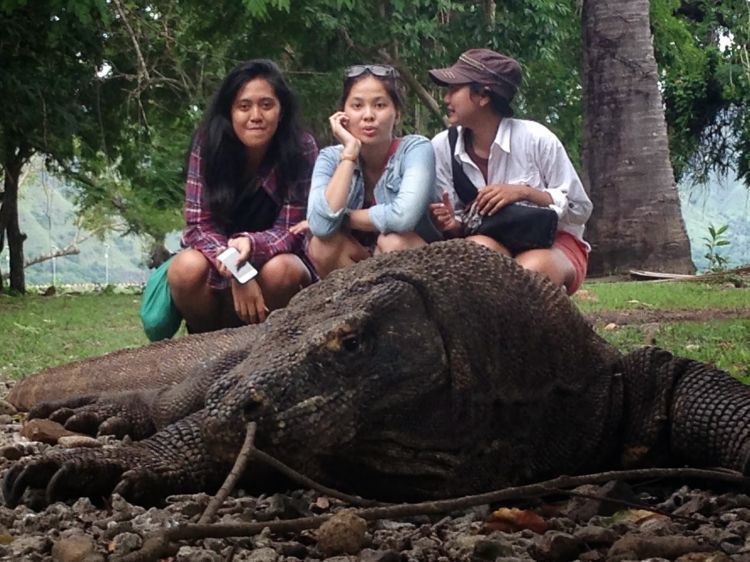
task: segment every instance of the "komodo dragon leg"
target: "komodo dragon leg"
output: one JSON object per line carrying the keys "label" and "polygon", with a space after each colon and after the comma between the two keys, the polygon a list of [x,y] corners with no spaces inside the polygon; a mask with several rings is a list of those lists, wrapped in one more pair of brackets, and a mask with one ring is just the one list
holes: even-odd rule
{"label": "komodo dragon leg", "polygon": [[202,408],[208,388],[216,379],[228,372],[247,357],[250,348],[240,347],[223,353],[196,366],[193,372],[178,384],[168,385],[161,388],[135,391],[84,395],[39,403],[30,410],[28,418],[48,418],[64,425],[67,430],[94,435],[99,434],[114,435],[121,439],[125,434],[134,439],[142,439],[151,435],[156,431]]}
{"label": "komodo dragon leg", "polygon": [[119,447],[99,449],[79,448],[51,452],[42,456],[21,460],[10,469],[3,482],[3,495],[7,506],[15,506],[21,501],[27,490],[44,489],[46,503],[83,496],[98,498],[116,492],[132,502],[144,505],[151,505],[170,494],[216,490],[231,466],[232,459],[208,450],[202,428],[205,424],[205,410],[201,410],[165,428],[148,439]]}
{"label": "komodo dragon leg", "polygon": [[623,431],[623,465],[662,464],[666,462],[682,462],[697,466],[719,466],[750,474],[750,386],[743,384],[726,373],[710,365],[689,359],[674,357],[669,353],[658,348],[651,347],[637,350],[624,357],[622,363],[625,392]]}

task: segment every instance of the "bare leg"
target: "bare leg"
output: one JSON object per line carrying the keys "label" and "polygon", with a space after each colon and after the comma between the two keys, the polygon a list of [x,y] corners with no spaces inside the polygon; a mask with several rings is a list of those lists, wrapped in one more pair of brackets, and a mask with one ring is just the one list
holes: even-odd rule
{"label": "bare leg", "polygon": [[261,268],[258,278],[265,302],[271,311],[286,306],[291,298],[304,287],[310,284],[312,280],[309,271],[300,258],[294,254],[287,253],[274,256]]}
{"label": "bare leg", "polygon": [[486,247],[492,250],[502,254],[506,256],[511,257],[512,255],[510,251],[503,245],[498,242],[492,238],[488,236],[480,234],[476,234],[467,237],[466,239]]}
{"label": "bare leg", "polygon": [[537,249],[531,250],[518,254],[515,258],[520,265],[526,269],[543,273],[549,277],[552,281],[558,285],[568,287],[574,281],[575,275],[575,271],[573,266],[565,254],[560,250],[554,247],[547,249]]}
{"label": "bare leg", "polygon": [[333,270],[346,267],[369,257],[369,251],[348,234],[338,232],[327,238],[312,237],[309,244],[309,254],[321,278],[327,277]]}
{"label": "bare leg", "polygon": [[406,249],[415,248],[426,245],[426,242],[419,235],[414,232],[394,233],[383,233],[378,236],[376,245],[375,254],[378,254]]}
{"label": "bare leg", "polygon": [[208,286],[208,276],[211,266],[210,262],[199,251],[192,249],[185,249],[175,256],[168,270],[168,281],[173,300],[185,319],[191,332],[203,332],[238,325],[238,320],[234,314],[231,295],[227,298],[228,291],[215,291]]}

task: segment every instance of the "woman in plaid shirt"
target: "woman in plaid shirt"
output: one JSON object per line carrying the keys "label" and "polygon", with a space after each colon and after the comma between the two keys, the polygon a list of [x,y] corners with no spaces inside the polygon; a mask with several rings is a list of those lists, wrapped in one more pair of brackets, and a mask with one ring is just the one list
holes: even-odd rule
{"label": "woman in plaid shirt", "polygon": [[[304,252],[304,221],[312,171],[318,151],[313,137],[300,129],[297,120],[297,104],[278,67],[270,60],[252,60],[235,67],[224,79],[194,136],[188,160],[185,207],[186,226],[181,239],[182,250],[169,265],[168,280],[173,299],[193,333],[264,321],[269,310],[285,306],[293,295],[315,279],[315,273]],[[216,257],[228,247],[239,250],[239,263],[250,262],[259,272],[257,276],[241,285]]]}

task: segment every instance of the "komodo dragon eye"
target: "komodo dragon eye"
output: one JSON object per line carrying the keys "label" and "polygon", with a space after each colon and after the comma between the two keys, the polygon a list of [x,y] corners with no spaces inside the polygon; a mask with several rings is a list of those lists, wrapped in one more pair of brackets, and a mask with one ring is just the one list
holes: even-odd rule
{"label": "komodo dragon eye", "polygon": [[350,334],[342,337],[341,344],[344,350],[348,352],[353,352],[357,351],[360,347],[361,340],[358,334]]}

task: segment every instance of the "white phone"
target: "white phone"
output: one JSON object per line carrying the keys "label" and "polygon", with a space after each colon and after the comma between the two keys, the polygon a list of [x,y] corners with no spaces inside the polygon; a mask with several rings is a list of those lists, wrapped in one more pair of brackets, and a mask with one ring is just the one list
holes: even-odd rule
{"label": "white phone", "polygon": [[239,283],[244,284],[257,276],[258,272],[248,261],[240,267],[237,267],[239,252],[235,247],[229,247],[216,258],[220,261],[227,267]]}

